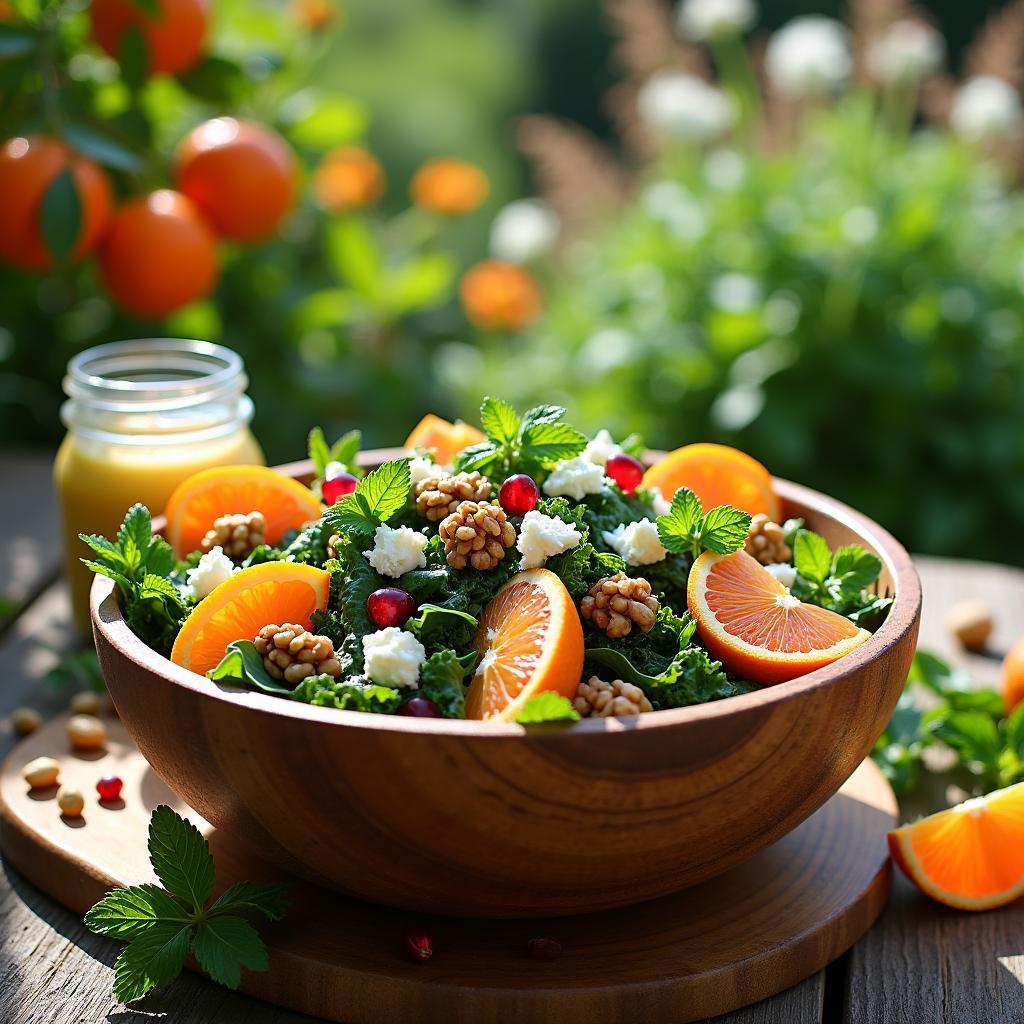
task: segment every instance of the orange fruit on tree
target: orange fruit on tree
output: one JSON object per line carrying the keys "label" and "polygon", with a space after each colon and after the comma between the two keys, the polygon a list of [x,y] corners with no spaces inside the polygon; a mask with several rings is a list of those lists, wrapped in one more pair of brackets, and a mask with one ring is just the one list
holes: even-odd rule
{"label": "orange fruit on tree", "polygon": [[77,239],[70,258],[77,259],[94,249],[109,223],[113,204],[111,189],[106,173],[92,161],[73,152],[60,140],[46,136],[8,138],[0,150],[0,259],[16,267],[33,270],[46,270],[53,267],[54,260],[45,243],[42,227],[43,204],[50,186],[63,171],[70,168],[81,210],[81,220]]}
{"label": "orange fruit on tree", "polygon": [[[141,32],[146,45],[149,73],[154,74],[181,74],[196,65],[204,54],[209,24],[209,0],[153,0],[153,5],[137,3],[132,0],[92,0],[89,9],[92,35],[97,44],[111,57],[118,58],[123,38],[128,30],[134,28]],[[146,10],[148,6],[155,6],[155,14]]]}
{"label": "orange fruit on tree", "polygon": [[100,268],[106,287],[117,304],[127,312],[144,317],[162,317],[182,306],[206,296],[216,285],[220,268],[215,236],[190,200],[172,190],[160,190],[127,202],[115,215],[100,251]]}
{"label": "orange fruit on tree", "polygon": [[274,546],[286,533],[320,517],[322,507],[315,495],[306,487],[294,480],[266,467],[249,465],[207,468],[192,475],[177,486],[168,501],[165,511],[167,523],[165,535],[179,558],[198,549],[203,538],[218,517],[230,514],[247,514],[253,511],[261,512],[266,521],[265,542]]}
{"label": "orange fruit on tree", "polygon": [[371,153],[359,146],[342,146],[329,151],[323,158],[314,172],[313,186],[318,203],[329,212],[340,212],[360,208],[376,202],[383,194],[385,183],[383,171],[379,162]]}
{"label": "orange fruit on tree", "polygon": [[171,661],[202,675],[214,668],[224,656],[228,644],[238,640],[255,638],[260,629],[269,624],[295,623],[311,630],[313,611],[327,608],[330,589],[330,572],[306,564],[282,562],[267,562],[241,570],[219,585],[196,606],[184,622],[172,648]]}
{"label": "orange fruit on tree", "polygon": [[923,892],[946,905],[965,910],[982,910],[1006,905],[1024,894],[1024,782],[965,802],[889,832],[888,841],[892,857],[911,881]]}
{"label": "orange fruit on tree", "polygon": [[1006,712],[1009,716],[1018,705],[1024,701],[1024,636],[1011,647],[1002,664],[1002,688]]}
{"label": "orange fruit on tree", "polygon": [[183,138],[176,153],[176,180],[180,191],[194,202],[219,235],[241,242],[257,242],[273,235],[292,208],[296,192],[297,162],[291,147],[278,133],[263,125],[230,117],[218,117],[199,124]]}
{"label": "orange fruit on tree", "polygon": [[453,423],[433,414],[427,414],[420,421],[406,439],[403,448],[411,450],[431,451],[440,465],[448,465],[454,460],[455,456],[465,448],[485,440],[485,436],[480,430],[460,420]]}
{"label": "orange fruit on tree", "polygon": [[466,718],[512,721],[529,698],[543,691],[555,691],[570,699],[574,696],[582,673],[584,652],[582,627],[574,602],[560,579],[548,569],[536,568],[519,573],[507,582],[483,610],[473,644],[480,657],[466,697]]}
{"label": "orange fruit on tree", "polygon": [[865,641],[871,634],[837,613],[801,602],[753,557],[741,550],[728,555],[718,555],[708,551],[699,556],[690,571],[687,587],[687,603],[703,646],[731,672],[753,682],[767,684],[790,680],[836,661]]}
{"label": "orange fruit on tree", "polygon": [[481,262],[470,268],[461,280],[459,288],[460,300],[467,318],[477,327],[484,330],[503,329],[519,330],[531,323],[540,314],[542,306],[541,292],[534,277],[527,271],[516,264],[490,259]]}
{"label": "orange fruit on tree", "polygon": [[705,510],[727,504],[753,515],[762,513],[778,523],[781,515],[780,503],[774,492],[771,475],[765,467],[748,455],[732,447],[710,443],[698,443],[685,446],[669,453],[646,471],[641,487],[658,491],[669,501],[680,487],[689,487],[700,498]]}
{"label": "orange fruit on tree", "polygon": [[436,158],[426,162],[417,170],[410,184],[410,194],[414,204],[424,209],[447,216],[454,216],[472,212],[482,205],[489,192],[489,180],[480,168],[468,162],[451,158]]}

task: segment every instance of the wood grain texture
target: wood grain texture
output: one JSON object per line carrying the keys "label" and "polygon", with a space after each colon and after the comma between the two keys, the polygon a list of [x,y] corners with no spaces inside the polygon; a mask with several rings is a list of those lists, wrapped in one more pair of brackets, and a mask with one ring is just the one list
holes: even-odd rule
{"label": "wood grain texture", "polygon": [[[264,929],[272,966],[266,974],[244,974],[245,990],[273,1002],[349,1024],[379,1024],[415,1020],[616,1024],[639,1020],[686,1022],[759,1000],[812,974],[855,942],[882,909],[888,890],[890,870],[883,836],[896,817],[892,792],[872,763],[866,762],[834,798],[799,828],[743,866],[681,894],[621,910],[566,919],[511,922],[434,918],[428,923],[435,937],[435,955],[428,965],[411,965],[400,956],[401,935],[414,916],[369,905],[299,882],[292,883],[293,907],[285,921]],[[81,913],[112,885],[153,880],[144,845],[150,810],[162,801],[175,804],[209,834],[221,888],[243,878],[271,881],[286,877],[229,836],[201,821],[159,782],[118,723],[111,721],[109,750],[100,760],[68,753],[63,716],[20,744],[6,761],[0,781],[3,850],[7,861],[62,903]],[[83,820],[68,822],[58,814],[52,793],[30,794],[19,774],[22,763],[45,752],[59,757],[63,781],[90,792],[98,776],[114,771],[125,780],[123,807],[108,810],[90,795]],[[524,956],[527,939],[547,934],[562,940],[566,951],[558,962],[538,964]]]}

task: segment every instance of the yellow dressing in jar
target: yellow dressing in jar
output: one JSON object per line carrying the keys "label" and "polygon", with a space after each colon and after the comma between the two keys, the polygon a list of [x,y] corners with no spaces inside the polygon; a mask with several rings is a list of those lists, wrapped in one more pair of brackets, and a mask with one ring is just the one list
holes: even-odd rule
{"label": "yellow dressing in jar", "polygon": [[72,359],[63,385],[68,397],[61,414],[68,431],[57,455],[54,472],[61,505],[65,568],[71,588],[74,621],[84,637],[91,634],[88,599],[93,574],[79,562],[91,552],[78,538],[79,533],[100,534],[113,538],[129,506],[140,501],[157,516],[178,483],[197,471],[218,465],[265,464],[264,454],[249,429],[253,407],[245,392],[247,381],[242,361],[236,353],[208,342],[164,339],[115,343],[85,351]]}

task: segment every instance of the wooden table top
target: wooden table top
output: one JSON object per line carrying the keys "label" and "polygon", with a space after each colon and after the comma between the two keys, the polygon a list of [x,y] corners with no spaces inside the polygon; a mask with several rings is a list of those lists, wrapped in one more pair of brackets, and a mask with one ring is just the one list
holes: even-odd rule
{"label": "wooden table top", "polygon": [[[890,904],[875,927],[846,955],[819,974],[769,1000],[716,1020],[715,1024],[1005,1024],[1024,1022],[1024,902],[980,915],[947,910],[923,898],[896,871]],[[112,999],[113,963],[121,944],[87,933],[79,918],[41,894],[4,863],[0,877],[0,1022],[7,1024],[87,1024],[107,1020],[121,1024],[140,1024],[162,1018],[192,1024],[294,1024],[313,1020],[229,991],[190,972],[128,1010]],[[67,696],[42,681],[70,645],[70,615],[66,592],[57,580],[59,555],[56,511],[46,456],[0,453],[0,478],[17,484],[0,504],[0,596],[13,602],[13,610],[0,609],[0,715],[20,705],[35,706],[45,715],[65,709]],[[981,563],[922,557],[916,560],[925,587],[921,645],[969,669],[980,684],[994,685],[998,676],[998,657],[965,654],[945,631],[942,619],[949,605],[964,597],[984,597],[996,611],[997,626],[991,649],[1000,653],[1024,632],[1024,571]],[[5,717],[0,727],[0,754],[15,742]]]}

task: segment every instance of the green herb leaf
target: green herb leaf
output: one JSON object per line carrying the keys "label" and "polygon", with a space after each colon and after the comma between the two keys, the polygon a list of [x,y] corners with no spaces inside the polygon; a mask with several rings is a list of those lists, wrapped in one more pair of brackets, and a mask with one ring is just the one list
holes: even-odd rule
{"label": "green herb leaf", "polygon": [[321,427],[317,426],[310,430],[307,442],[308,455],[313,464],[315,473],[318,478],[324,477],[326,468],[331,460],[331,451]]}
{"label": "green herb leaf", "polygon": [[266,947],[251,924],[240,916],[218,916],[206,920],[197,927],[192,950],[200,965],[212,979],[233,989],[239,986],[242,967],[255,971],[266,971],[268,963]]}
{"label": "green herb leaf", "polygon": [[465,693],[464,680],[467,673],[475,663],[476,659],[475,651],[461,660],[452,649],[444,649],[434,653],[421,665],[419,684],[416,694],[431,700],[438,708],[444,718],[465,718]]}
{"label": "green herb leaf", "polygon": [[468,472],[477,471],[486,476],[496,476],[501,474],[494,470],[503,464],[503,448],[492,441],[487,440],[465,448],[456,456],[455,469],[460,472]]}
{"label": "green herb leaf", "polygon": [[700,529],[700,543],[706,549],[721,555],[733,553],[744,546],[752,517],[747,513],[728,506],[721,506],[711,509],[705,516]]}
{"label": "green herb leaf", "polygon": [[361,475],[361,471],[357,464],[357,459],[362,443],[362,435],[358,428],[347,432],[335,442],[330,451],[330,461],[341,463],[354,475]]}
{"label": "green herb leaf", "polygon": [[336,709],[388,714],[395,713],[402,702],[401,694],[397,689],[352,678],[341,681],[325,675],[320,675],[304,679],[292,692],[292,699],[315,706],[332,707]]}
{"label": "green herb leaf", "polygon": [[294,688],[281,681],[275,680],[266,669],[262,658],[251,640],[238,640],[229,644],[222,659],[215,668],[207,672],[207,678],[214,682],[230,682],[274,695],[291,697]]}
{"label": "green herb leaf", "polygon": [[260,884],[244,881],[231,886],[219,897],[209,909],[208,913],[210,917],[224,913],[245,914],[243,913],[258,913],[270,920],[278,920],[283,917],[289,905],[286,886],[278,884]]}
{"label": "green herb leaf", "polygon": [[185,923],[191,921],[191,916],[170,896],[155,884],[145,884],[112,890],[88,911],[84,920],[85,925],[94,932],[115,938],[129,939],[145,930],[154,922]]}
{"label": "green herb leaf", "polygon": [[353,493],[348,495],[324,512],[323,519],[334,529],[342,532],[369,535],[404,508],[409,498],[411,483],[409,460],[404,458],[387,462],[361,480]]}
{"label": "green herb leaf", "polygon": [[181,972],[188,949],[193,925],[189,923],[184,925],[166,922],[157,922],[135,936],[116,958],[113,992],[116,999],[122,1002],[128,1002],[144,995],[153,988],[171,981]]}
{"label": "green herb leaf", "polygon": [[117,534],[117,543],[126,564],[133,570],[144,565],[145,556],[148,551],[151,537],[151,517],[148,509],[139,502],[130,508]]}
{"label": "green herb leaf", "polygon": [[544,691],[529,698],[517,714],[515,721],[522,725],[578,721],[581,717],[571,702],[564,695],[551,691]]}
{"label": "green herb leaf", "polygon": [[689,488],[681,487],[676,492],[672,500],[669,512],[657,518],[657,527],[661,543],[668,551],[678,553],[691,551],[698,536],[703,518],[703,509],[699,497]]}
{"label": "green herb leaf", "polygon": [[201,910],[212,895],[214,879],[214,866],[207,842],[195,826],[164,804],[154,809],[149,826],[149,849],[151,862],[158,879],[171,894],[185,900],[197,911]]}
{"label": "green herb leaf", "polygon": [[873,583],[880,575],[882,564],[878,557],[856,544],[839,548],[835,553],[830,570],[830,576],[842,591],[847,592],[858,593]]}
{"label": "green herb leaf", "polygon": [[832,552],[824,538],[808,530],[802,529],[797,533],[794,545],[794,564],[799,575],[814,583],[823,583],[829,575],[832,563]]}
{"label": "green herb leaf", "polygon": [[515,444],[519,434],[520,424],[520,418],[513,408],[506,402],[497,398],[486,396],[483,401],[480,413],[482,427],[490,439],[500,446],[509,446]]}
{"label": "green herb leaf", "polygon": [[542,421],[529,424],[524,420],[520,443],[520,456],[525,463],[543,469],[550,469],[558,462],[575,457],[583,451],[587,443],[586,436],[567,423]]}

